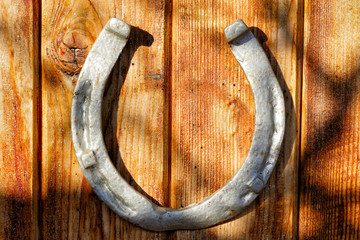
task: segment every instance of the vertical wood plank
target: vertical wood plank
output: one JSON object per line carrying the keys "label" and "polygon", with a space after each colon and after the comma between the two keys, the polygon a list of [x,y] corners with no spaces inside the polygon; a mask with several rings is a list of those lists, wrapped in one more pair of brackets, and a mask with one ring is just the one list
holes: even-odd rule
{"label": "vertical wood plank", "polygon": [[289,239],[297,237],[297,183],[298,137],[297,130],[300,117],[298,112],[300,97],[300,66],[301,52],[296,51],[301,39],[298,17],[301,12],[301,1],[280,0],[276,1],[217,1],[173,0],[172,57],[172,96],[171,191],[170,201],[172,207],[183,207],[196,202],[211,194],[224,185],[239,168],[244,160],[250,147],[254,125],[254,106],[250,86],[227,45],[223,32],[224,28],[240,18],[251,27],[256,36],[261,40],[284,92],[286,100],[286,134],[282,152],[273,175],[264,191],[247,211],[235,220],[212,228],[196,231],[179,231],[173,234],[176,239],[270,239]]}
{"label": "vertical wood plank", "polygon": [[110,154],[120,173],[138,190],[149,195],[160,204],[167,204],[167,138],[168,114],[163,115],[167,110],[165,81],[168,74],[164,71],[166,43],[165,33],[167,29],[164,19],[167,6],[165,1],[146,0],[142,1],[111,1],[63,0],[61,1],[43,1],[42,12],[42,48],[43,132],[41,208],[41,235],[45,239],[161,239],[165,237],[165,233],[154,233],[142,230],[118,217],[104,205],[92,191],[82,174],[75,157],[72,147],[70,125],[70,111],[72,94],[77,78],[88,52],[96,38],[110,17],[117,17],[138,28],[133,30],[125,52],[115,67],[105,94],[103,112],[103,129],[106,143]]}
{"label": "vertical wood plank", "polygon": [[305,39],[302,131],[300,185],[300,214],[299,229],[300,239],[359,239],[360,215],[360,173],[359,150],[359,121],[360,51],[360,12],[359,1],[324,1],[310,0],[305,3]]}
{"label": "vertical wood plank", "polygon": [[[169,5],[163,0],[156,0],[138,1],[128,0],[122,2],[121,19],[138,28],[133,30],[130,39],[129,47],[125,54],[124,63],[120,62],[122,73],[120,79],[125,79],[118,102],[118,106],[113,106],[112,112],[117,114],[109,118],[114,122],[109,124],[108,133],[116,134],[117,142],[113,148],[116,154],[117,166],[123,176],[140,192],[159,205],[168,205],[168,146],[167,142],[169,121],[167,112],[169,107],[167,88],[168,70],[167,58],[169,38],[166,34],[169,29],[165,21],[169,13]],[[116,239],[166,239],[166,233],[158,233],[146,231],[116,217],[114,228]],[[123,69],[124,65],[128,67],[127,72]],[[117,121],[117,126],[113,127]]]}
{"label": "vertical wood plank", "polygon": [[37,179],[38,123],[38,111],[39,59],[38,55],[39,51],[38,1],[11,1],[5,0],[0,2],[0,149],[0,227],[0,239],[37,239]]}

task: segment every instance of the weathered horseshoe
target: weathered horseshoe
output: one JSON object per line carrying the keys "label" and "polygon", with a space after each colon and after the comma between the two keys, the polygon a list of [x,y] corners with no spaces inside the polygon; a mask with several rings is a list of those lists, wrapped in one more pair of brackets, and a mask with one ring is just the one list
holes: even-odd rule
{"label": "weathered horseshoe", "polygon": [[282,91],[262,48],[247,26],[240,20],[225,29],[225,35],[231,47],[233,53],[243,69],[251,86],[255,102],[255,127],[251,147],[243,165],[227,184],[210,196],[197,203],[184,208],[176,209],[161,207],[153,203],[130,186],[119,174],[109,158],[104,142],[101,123],[101,112],[104,90],[107,79],[112,69],[127,41],[131,28],[123,21],[113,18],[108,22],[91,49],[80,74],[74,91],[71,116],[71,128],[75,152],[83,173],[91,186],[100,198],[115,212],[123,218],[145,229],[156,231],[163,231],[181,229],[197,229],[209,227],[233,218],[251,203],[258,195],[268,180],[277,160],[284,135],[285,125],[285,109]]}

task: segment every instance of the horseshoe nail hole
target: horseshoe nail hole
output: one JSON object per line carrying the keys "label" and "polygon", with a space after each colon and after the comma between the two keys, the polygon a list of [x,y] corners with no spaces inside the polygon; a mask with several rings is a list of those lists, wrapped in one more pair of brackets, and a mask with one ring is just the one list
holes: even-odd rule
{"label": "horseshoe nail hole", "polygon": [[155,80],[159,80],[163,78],[164,77],[160,74],[153,74],[155,75],[151,75],[147,77],[154,79]]}
{"label": "horseshoe nail hole", "polygon": [[95,155],[93,151],[88,151],[83,154],[81,159],[82,159],[83,164],[86,169],[91,167],[97,164],[97,160]]}
{"label": "horseshoe nail hole", "polygon": [[256,193],[259,193],[262,189],[264,185],[263,181],[258,177],[255,177],[249,181],[248,182],[247,184],[252,191]]}
{"label": "horseshoe nail hole", "polygon": [[228,211],[228,215],[230,215],[231,216],[235,214],[235,210],[232,209]]}

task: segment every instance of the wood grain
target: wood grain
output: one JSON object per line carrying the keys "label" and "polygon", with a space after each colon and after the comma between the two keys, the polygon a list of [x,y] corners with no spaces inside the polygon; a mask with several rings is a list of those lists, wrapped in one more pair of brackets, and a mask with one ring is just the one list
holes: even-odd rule
{"label": "wood grain", "polygon": [[98,199],[84,178],[76,160],[72,146],[70,126],[70,111],[72,94],[77,78],[88,52],[96,38],[110,17],[117,17],[136,27],[132,31],[129,43],[114,69],[105,93],[103,112],[103,127],[105,139],[109,152],[120,173],[138,190],[150,196],[160,204],[168,204],[167,184],[168,174],[167,166],[168,162],[167,132],[168,120],[166,79],[168,74],[165,70],[166,60],[165,52],[168,41],[165,35],[167,28],[164,21],[167,4],[163,1],[93,1],[81,0],[75,1],[63,0],[61,1],[43,1],[42,10],[42,88],[43,114],[41,187],[40,232],[42,239],[163,239],[167,234],[147,232],[119,218],[102,203]]}
{"label": "wood grain", "polygon": [[360,215],[360,173],[359,150],[359,115],[360,51],[360,9],[358,1],[313,1],[306,1],[305,8],[305,41],[302,122],[300,197],[300,211],[299,234],[302,239],[359,239]]}
{"label": "wood grain", "polygon": [[[213,0],[135,0],[112,1],[100,0],[21,1],[1,0],[0,8],[0,239],[270,239],[330,239],[360,239],[360,165],[359,158],[360,8],[356,0],[325,1],[315,0],[257,0],[253,1]],[[108,150],[120,173],[138,190],[160,205],[175,207],[182,207],[197,202],[223,186],[243,163],[250,145],[254,121],[254,108],[251,90],[241,69],[229,50],[222,30],[238,18],[243,19],[262,43],[284,91],[287,111],[287,128],[282,154],[268,185],[252,206],[243,214],[234,220],[206,230],[157,233],[145,231],[121,219],[100,202],[83,177],[72,148],[70,125],[70,108],[73,89],[88,52],[109,17],[117,17],[139,28],[134,28],[129,43],[111,75],[104,98],[103,129]],[[301,150],[300,172],[299,193],[297,187],[299,154]],[[298,140],[301,120],[301,146]],[[41,80],[39,69],[41,43]],[[42,24],[39,30],[40,15]]]}
{"label": "wood grain", "polygon": [[172,55],[172,74],[171,183],[170,202],[172,207],[183,207],[196,202],[211,194],[224,185],[239,168],[244,160],[250,147],[254,123],[254,105],[250,87],[239,65],[231,53],[223,33],[224,28],[240,18],[244,20],[263,44],[286,97],[287,125],[283,149],[274,173],[264,191],[246,213],[232,221],[209,229],[194,231],[179,231],[173,234],[174,239],[288,239],[295,238],[297,233],[297,197],[298,125],[300,117],[299,110],[301,75],[301,55],[297,47],[301,42],[301,22],[297,19],[301,11],[301,1],[218,1],[173,0]]}
{"label": "wood grain", "polygon": [[38,1],[11,1],[6,0],[0,2],[0,150],[0,180],[0,239],[37,239],[37,163],[38,141],[38,97],[39,61],[39,28]]}

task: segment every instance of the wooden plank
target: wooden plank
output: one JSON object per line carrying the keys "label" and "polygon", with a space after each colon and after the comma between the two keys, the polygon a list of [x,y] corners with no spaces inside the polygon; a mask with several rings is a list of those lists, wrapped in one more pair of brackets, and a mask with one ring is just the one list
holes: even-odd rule
{"label": "wooden plank", "polygon": [[37,166],[38,136],[38,114],[39,52],[38,1],[17,1],[5,0],[0,2],[0,149],[0,227],[0,239],[37,239]]}
{"label": "wooden plank", "polygon": [[[131,0],[115,1],[61,0],[63,1],[43,1],[42,12],[42,62],[43,138],[41,189],[41,236],[45,239],[161,239],[165,237],[165,233],[155,233],[144,231],[121,219],[100,202],[83,177],[72,148],[70,125],[70,110],[72,94],[79,72],[86,56],[97,36],[110,17],[117,17],[138,28],[133,31],[121,61],[115,67],[104,97],[103,117],[105,140],[110,154],[121,174],[137,189],[147,194],[160,204],[167,204],[167,164],[168,160],[167,133],[168,120],[165,82],[168,75],[165,71],[165,52],[168,41],[165,37],[167,29],[164,22],[167,5],[164,1],[153,0],[145,1],[135,1]],[[120,94],[121,84],[125,81]]]}
{"label": "wooden plank", "polygon": [[360,239],[360,213],[360,173],[359,150],[359,125],[360,117],[359,113],[360,59],[360,12],[359,1],[353,0],[347,1],[343,0],[317,1],[306,1],[305,8],[305,29],[303,103],[300,186],[300,209],[299,234],[301,239]]}
{"label": "wooden plank", "polygon": [[264,191],[246,213],[232,221],[209,229],[194,231],[177,231],[173,237],[180,239],[258,239],[289,239],[297,237],[297,174],[298,148],[297,131],[299,119],[300,81],[300,54],[297,50],[298,38],[301,39],[301,30],[298,26],[298,17],[301,12],[301,1],[278,0],[274,1],[217,1],[173,0],[172,57],[172,132],[171,185],[170,201],[172,207],[183,207],[196,202],[211,194],[227,182],[242,164],[249,149],[254,128],[254,106],[250,86],[227,45],[223,32],[224,28],[240,18],[251,27],[254,32],[263,42],[277,76],[283,88],[286,99],[287,117],[287,130],[283,150],[273,175]]}

